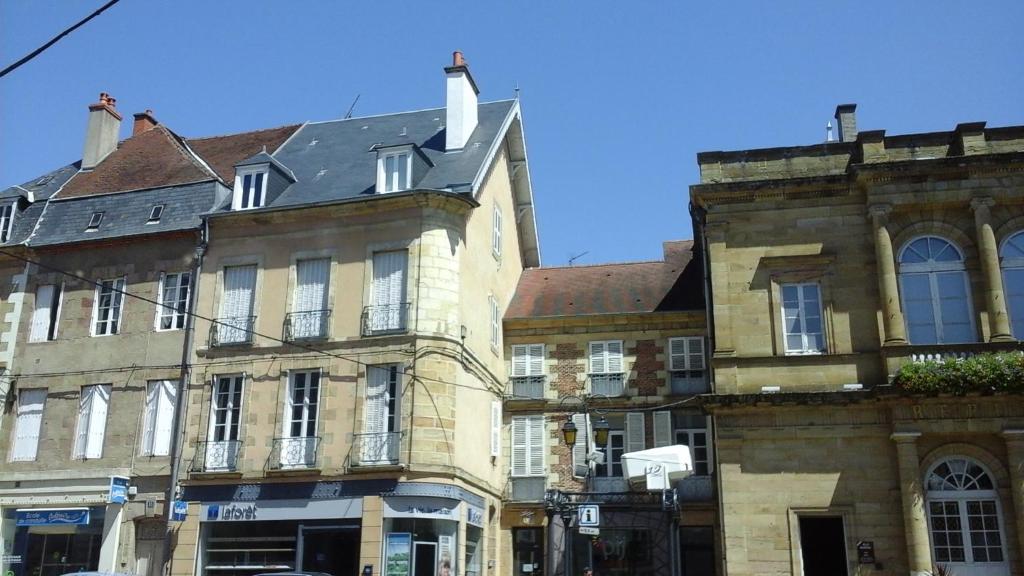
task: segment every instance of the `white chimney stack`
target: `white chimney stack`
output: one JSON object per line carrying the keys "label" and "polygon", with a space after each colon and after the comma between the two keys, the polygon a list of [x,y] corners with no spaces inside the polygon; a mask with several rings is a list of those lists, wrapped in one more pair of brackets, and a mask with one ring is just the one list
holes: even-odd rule
{"label": "white chimney stack", "polygon": [[446,151],[460,150],[465,146],[477,126],[478,118],[477,110],[478,106],[477,96],[479,92],[461,52],[457,51],[453,53],[453,62],[451,66],[445,68],[446,78]]}
{"label": "white chimney stack", "polygon": [[81,169],[92,169],[117,148],[120,126],[122,118],[115,108],[116,100],[105,92],[100,94],[99,102],[89,105],[89,116]]}

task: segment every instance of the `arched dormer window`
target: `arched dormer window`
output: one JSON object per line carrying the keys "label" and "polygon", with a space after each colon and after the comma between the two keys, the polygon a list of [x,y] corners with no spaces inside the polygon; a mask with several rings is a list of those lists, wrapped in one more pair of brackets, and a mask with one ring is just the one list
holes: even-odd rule
{"label": "arched dormer window", "polygon": [[1024,340],[1024,231],[1019,231],[1005,240],[1000,251],[1005,296],[1011,321],[1011,329],[1013,336],[1019,340]]}
{"label": "arched dormer window", "polygon": [[934,344],[975,342],[976,338],[967,277],[962,252],[948,240],[933,236],[926,236],[915,239],[904,246],[899,255],[899,270],[900,290],[910,344]]}
{"label": "arched dormer window", "polygon": [[999,499],[992,476],[979,463],[964,457],[954,457],[939,462],[926,475],[927,505],[930,536],[934,562],[948,566],[956,574],[1009,574],[1005,553],[1003,524]]}

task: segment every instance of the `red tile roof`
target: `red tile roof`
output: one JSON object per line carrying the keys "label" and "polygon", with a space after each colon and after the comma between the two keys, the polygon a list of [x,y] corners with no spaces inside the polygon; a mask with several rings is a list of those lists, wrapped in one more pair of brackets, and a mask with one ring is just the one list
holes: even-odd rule
{"label": "red tile roof", "polygon": [[206,162],[228,186],[233,185],[235,164],[260,152],[265,148],[271,154],[301,126],[296,124],[251,132],[222,136],[186,139],[188,146]]}
{"label": "red tile roof", "polygon": [[506,319],[535,317],[648,312],[703,309],[702,277],[699,258],[694,258],[693,241],[665,242],[666,261],[641,262],[570,267],[537,268],[525,270],[521,277],[514,297],[505,314]]}

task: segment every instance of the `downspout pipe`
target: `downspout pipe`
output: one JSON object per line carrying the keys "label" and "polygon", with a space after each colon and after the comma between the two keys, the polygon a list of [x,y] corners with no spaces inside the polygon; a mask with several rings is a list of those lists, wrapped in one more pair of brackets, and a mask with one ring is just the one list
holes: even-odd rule
{"label": "downspout pipe", "polygon": [[208,244],[209,230],[208,220],[204,216],[199,231],[199,241],[195,249],[191,271],[192,288],[189,292],[184,339],[182,350],[179,379],[177,385],[175,406],[172,423],[173,434],[171,440],[170,454],[171,458],[171,472],[165,497],[164,513],[166,525],[166,531],[163,549],[163,574],[169,574],[171,563],[171,544],[173,536],[173,526],[172,522],[173,504],[177,498],[178,479],[180,472],[184,420],[183,415],[187,402],[188,383],[191,371],[190,358],[194,340],[195,320],[195,310],[203,261]]}

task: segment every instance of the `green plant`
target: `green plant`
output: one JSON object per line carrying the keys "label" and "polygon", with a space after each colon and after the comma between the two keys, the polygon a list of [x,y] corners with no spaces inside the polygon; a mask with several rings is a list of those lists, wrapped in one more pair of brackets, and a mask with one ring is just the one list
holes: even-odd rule
{"label": "green plant", "polygon": [[947,393],[962,395],[971,392],[1024,392],[1024,353],[995,353],[978,355],[961,359],[951,358],[940,361],[930,361],[915,363],[909,363],[901,367],[895,376],[893,383],[907,391],[925,393]]}

